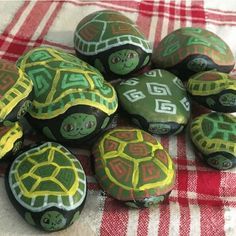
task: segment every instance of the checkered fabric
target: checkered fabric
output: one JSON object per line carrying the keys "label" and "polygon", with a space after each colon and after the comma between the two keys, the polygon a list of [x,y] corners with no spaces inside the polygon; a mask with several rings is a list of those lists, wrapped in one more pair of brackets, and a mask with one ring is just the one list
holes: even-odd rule
{"label": "checkered fabric", "polygon": [[[159,137],[158,139],[170,153],[176,165],[177,177],[175,187],[167,201],[154,208],[137,210],[128,208],[103,194],[98,185],[91,170],[89,155],[89,151],[76,149],[72,150],[78,157],[86,171],[89,191],[85,207],[80,218],[80,223],[88,228],[91,235],[113,235],[117,236],[126,235],[138,235],[142,236],[149,235],[158,235],[162,236],[169,235],[187,235],[220,236],[225,235],[236,236],[236,170],[218,171],[207,167],[199,161],[194,152],[187,133],[183,133],[172,137]],[[236,1],[230,0],[178,0],[174,1],[168,0],[142,0],[124,1],[120,0],[98,1],[71,0],[67,1],[4,1],[0,0],[0,57],[12,61],[16,61],[18,57],[28,49],[42,45],[50,46],[62,49],[70,53],[74,53],[73,44],[73,33],[79,21],[87,15],[97,10],[110,9],[120,11],[135,21],[155,47],[161,39],[176,28],[188,26],[202,27],[212,31],[224,39],[236,55]],[[26,143],[35,141],[34,137],[27,137]],[[0,173],[4,173],[5,167],[1,164]],[[194,109],[195,115],[201,113],[198,109]]]}

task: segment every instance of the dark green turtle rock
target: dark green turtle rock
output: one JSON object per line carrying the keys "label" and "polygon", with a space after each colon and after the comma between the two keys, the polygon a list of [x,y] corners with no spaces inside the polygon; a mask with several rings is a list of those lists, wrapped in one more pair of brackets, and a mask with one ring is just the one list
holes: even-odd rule
{"label": "dark green turtle rock", "polygon": [[69,226],[79,217],[85,201],[87,189],[86,184],[86,177],[80,162],[69,151],[59,144],[48,142],[32,148],[20,154],[13,162],[6,178],[6,186],[9,197],[15,207],[25,220],[32,225],[49,232],[61,230]]}
{"label": "dark green turtle rock", "polygon": [[14,155],[20,150],[23,143],[23,131],[21,125],[17,122],[12,123],[10,122],[4,122],[4,124],[1,124],[0,127],[0,160],[4,159],[7,160],[7,158],[12,156],[13,155]]}
{"label": "dark green turtle rock", "polygon": [[167,197],[173,188],[175,183],[175,170],[173,162],[168,153],[164,150],[162,146],[154,137],[142,130],[125,127],[120,127],[108,131],[97,143],[93,148],[92,154],[95,159],[95,173],[99,183],[103,190],[114,198],[123,202],[127,205],[133,207],[148,207],[159,203]]}
{"label": "dark green turtle rock", "polygon": [[94,66],[102,72],[107,80],[109,80],[120,77],[125,77],[136,72],[147,65],[151,59],[152,49],[150,44],[134,23],[127,17],[119,12],[108,10],[104,10],[95,12],[85,17],[78,25],[75,31],[74,38],[74,44],[77,56],[90,64]]}
{"label": "dark green turtle rock", "polygon": [[193,143],[198,151],[201,158],[212,167],[220,170],[224,170],[232,168],[236,166],[236,119],[233,115],[213,112],[208,114],[202,115],[194,119],[191,124],[190,129],[190,135]]}
{"label": "dark green turtle rock", "polygon": [[143,129],[153,134],[164,135],[176,134],[180,132],[188,122],[190,114],[190,105],[185,88],[180,79],[179,79],[173,74],[167,71],[163,70],[154,69],[135,78],[131,78],[118,84],[116,88],[121,107],[130,115],[133,122]]}
{"label": "dark green turtle rock", "polygon": [[227,74],[214,71],[209,71],[207,72],[202,72],[195,75],[189,78],[187,85],[187,90],[193,99],[200,104],[215,111],[222,112],[236,112],[236,77],[232,75]]}
{"label": "dark green turtle rock", "polygon": [[16,121],[20,119],[30,108],[31,104],[31,100],[33,85],[30,79],[23,73],[21,69],[17,69],[17,68],[13,63],[0,59],[0,123],[6,120],[12,121]]}
{"label": "dark green turtle rock", "polygon": [[235,63],[233,54],[231,50],[227,44],[218,36],[212,32],[205,29],[199,28],[187,27],[185,28],[181,28],[167,35],[158,45],[153,54],[153,60],[154,66],[158,68],[162,68],[170,71],[175,74],[182,79],[188,79],[192,75],[198,72],[211,70],[215,69],[218,71],[226,73],[230,72],[233,68]]}
{"label": "dark green turtle rock", "polygon": [[30,123],[39,130],[43,131],[46,136],[52,140],[64,143],[78,145],[78,142],[84,142],[95,136],[101,131],[106,128],[117,108],[118,104],[115,90],[109,83],[105,81],[103,77],[98,70],[74,56],[52,48],[46,47],[39,47],[31,50],[20,58],[17,63],[18,67],[22,69],[32,80],[34,85],[34,94],[33,107],[29,114]]}

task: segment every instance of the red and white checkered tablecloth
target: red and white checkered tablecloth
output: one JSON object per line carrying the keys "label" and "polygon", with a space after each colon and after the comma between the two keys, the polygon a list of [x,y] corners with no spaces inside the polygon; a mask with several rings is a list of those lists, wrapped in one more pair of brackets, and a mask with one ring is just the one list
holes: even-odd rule
{"label": "red and white checkered tablecloth", "polygon": [[[173,235],[234,236],[236,235],[236,169],[225,171],[218,171],[207,167],[199,161],[193,150],[187,132],[171,137],[162,137],[158,138],[173,158],[177,171],[177,178],[175,187],[167,201],[154,208],[138,210],[128,208],[116,201],[102,194],[96,182],[90,167],[89,151],[72,149],[80,160],[86,172],[88,181],[88,197],[79,224],[89,228],[89,235],[113,235],[117,236],[126,235],[138,235],[142,236],[149,235]],[[0,57],[15,62],[19,56],[27,50],[40,45],[50,46],[63,49],[70,53],[74,53],[73,44],[73,34],[76,26],[83,17],[97,10],[106,9],[112,9],[122,12],[136,22],[149,40],[156,46],[161,39],[170,32],[180,27],[189,26],[202,27],[212,31],[222,37],[229,45],[236,58],[236,1],[232,0],[144,0],[124,1],[120,0],[98,1],[71,0],[67,1],[7,1],[0,0]],[[4,166],[0,166],[0,172],[4,172]],[[68,228],[68,236],[70,231]]]}

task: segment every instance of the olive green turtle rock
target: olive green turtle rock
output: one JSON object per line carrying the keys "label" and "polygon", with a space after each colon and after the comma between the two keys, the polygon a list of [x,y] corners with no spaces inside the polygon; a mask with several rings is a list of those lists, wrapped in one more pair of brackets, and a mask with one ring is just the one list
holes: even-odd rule
{"label": "olive green turtle rock", "polygon": [[102,72],[107,80],[110,80],[119,77],[126,77],[136,72],[147,65],[151,59],[152,49],[150,44],[135,24],[126,16],[119,12],[110,10],[103,10],[92,13],[80,21],[74,33],[74,46],[78,57],[86,61],[90,64],[94,66]]}
{"label": "olive green turtle rock", "polygon": [[31,99],[33,86],[32,82],[22,70],[17,68],[14,64],[5,60],[0,59],[0,123],[6,120],[13,121],[17,121],[30,109],[31,105]]}
{"label": "olive green turtle rock", "polygon": [[98,70],[74,56],[59,50],[47,47],[39,47],[31,50],[24,55],[18,60],[17,65],[20,68],[32,79],[34,86],[34,93],[33,106],[28,117],[32,125],[43,132],[46,136],[52,140],[64,143],[78,145],[78,141],[83,142],[96,135],[106,128],[117,108],[118,104],[116,93],[112,85],[105,81],[103,77]]}
{"label": "olive green turtle rock", "polygon": [[19,122],[4,122],[4,124],[1,124],[0,127],[0,160],[5,159],[6,161],[9,156],[9,158],[14,155],[20,150],[23,143],[23,130]]}
{"label": "olive green turtle rock", "polygon": [[220,170],[224,170],[232,168],[236,165],[236,119],[233,115],[213,112],[208,114],[202,115],[194,119],[191,124],[190,129],[190,135],[193,143],[199,153],[199,156],[207,163],[212,167]]}
{"label": "olive green turtle rock", "polygon": [[57,143],[48,142],[29,149],[20,154],[13,162],[6,178],[6,186],[9,197],[16,209],[28,223],[43,230],[51,232],[60,230],[65,228],[72,224],[79,216],[85,201],[87,189],[85,173],[79,161],[65,148]]}
{"label": "olive green turtle rock", "polygon": [[176,134],[183,130],[189,119],[190,115],[190,104],[185,87],[184,86],[180,79],[170,72],[164,70],[154,69],[139,76],[123,81],[115,87],[116,89],[121,107],[129,114],[133,122],[143,129],[153,134],[162,135],[167,135]]}
{"label": "olive green turtle rock", "polygon": [[173,162],[168,153],[164,150],[162,146],[155,138],[145,131],[139,129],[124,127],[118,127],[108,131],[95,145],[92,152],[95,159],[95,174],[102,189],[108,194],[114,198],[123,202],[132,207],[148,207],[157,204],[165,199],[169,194],[173,188],[175,183],[175,170]]}
{"label": "olive green turtle rock", "polygon": [[236,77],[232,75],[227,74],[214,71],[209,71],[207,72],[202,72],[197,74],[190,77],[187,84],[187,90],[193,99],[200,104],[215,111],[222,112],[236,112]]}
{"label": "olive green turtle rock", "polygon": [[192,75],[198,72],[206,71],[214,69],[218,71],[226,73],[230,72],[233,68],[235,63],[233,54],[231,50],[227,44],[218,36],[212,32],[205,29],[200,28],[188,27],[184,27],[186,28],[181,28],[174,31],[169,34],[163,39],[161,41],[155,49],[153,53],[153,62],[154,66],[158,68],[162,68],[170,71],[175,74],[181,79],[188,79]]}

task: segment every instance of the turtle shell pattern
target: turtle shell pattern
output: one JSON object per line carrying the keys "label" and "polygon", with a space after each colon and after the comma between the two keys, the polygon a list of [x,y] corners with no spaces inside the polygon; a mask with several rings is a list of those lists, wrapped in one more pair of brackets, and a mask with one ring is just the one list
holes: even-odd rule
{"label": "turtle shell pattern", "polygon": [[31,81],[22,71],[23,70],[17,69],[17,68],[14,64],[2,59],[0,59],[0,122],[3,122],[13,110],[21,101],[26,99],[29,97],[33,87],[33,85]]}
{"label": "turtle shell pattern", "polygon": [[186,28],[181,28],[167,35],[158,45],[153,54],[153,63],[160,68],[165,68],[180,76],[180,78],[185,78],[197,72],[210,70],[213,69],[217,69],[217,70],[225,73],[230,72],[233,68],[235,63],[234,61],[234,57],[230,48],[222,39],[212,32],[202,28],[184,27]]}
{"label": "turtle shell pattern", "polygon": [[[159,123],[174,123],[184,125],[187,123],[190,115],[190,105],[185,88],[181,80],[171,73],[164,70],[155,69],[141,75],[138,77],[131,78],[122,82],[116,86],[116,89],[121,106],[133,117],[134,122],[138,124],[140,127],[144,127],[148,132],[159,134],[159,130],[154,129],[155,124]],[[142,124],[144,118],[147,124]]]}
{"label": "turtle shell pattern", "polygon": [[193,120],[190,127],[190,133],[192,141],[205,160],[213,155],[221,154],[218,156],[225,155],[227,159],[228,157],[233,160],[234,165],[236,165],[236,119],[233,115],[213,112],[214,113],[205,114],[198,117]]}
{"label": "turtle shell pattern", "polygon": [[26,209],[32,212],[40,212],[52,207],[56,207],[63,210],[69,211],[78,208],[83,202],[86,195],[86,177],[82,167],[78,160],[66,149],[57,143],[48,142],[33,148],[19,155],[14,161],[10,169],[8,179],[10,188],[17,202]]}
{"label": "turtle shell pattern", "polygon": [[93,147],[93,155],[95,158],[95,172],[100,185],[108,194],[117,199],[123,201],[133,201],[142,200],[154,196],[158,196],[166,194],[172,190],[175,180],[175,171],[173,162],[169,154],[165,151],[160,143],[152,136],[144,131],[125,127],[126,128],[116,128],[107,132],[97,144]]}
{"label": "turtle shell pattern", "polygon": [[116,111],[118,104],[115,90],[110,84],[106,82],[100,73],[93,67],[72,55],[66,53],[62,51],[47,47],[39,47],[31,50],[20,58],[17,62],[17,66],[23,70],[32,80],[34,85],[34,94],[33,107],[30,113],[31,116],[38,119],[50,119],[64,113],[68,109],[73,106],[80,105],[88,105],[99,109],[108,115],[112,114]]}
{"label": "turtle shell pattern", "polygon": [[22,144],[23,135],[23,131],[22,128],[18,122],[14,122],[16,123],[11,123],[11,125],[0,125],[0,160],[10,152],[15,153],[19,150]]}
{"label": "turtle shell pattern", "polygon": [[187,85],[187,90],[191,95],[193,99],[195,99],[199,103],[213,110],[223,112],[236,112],[236,77],[232,75],[227,74],[214,71],[205,72],[199,73],[189,78]]}

